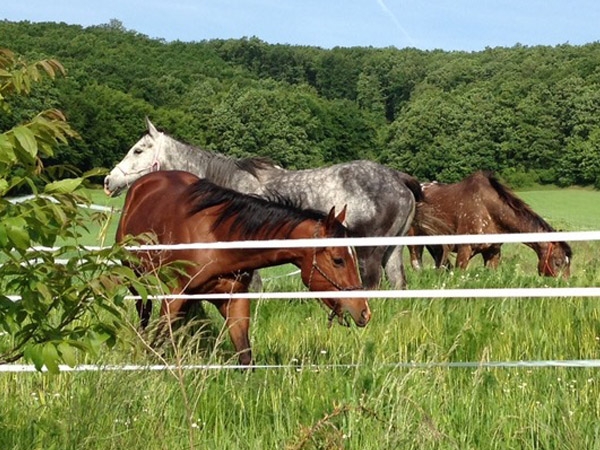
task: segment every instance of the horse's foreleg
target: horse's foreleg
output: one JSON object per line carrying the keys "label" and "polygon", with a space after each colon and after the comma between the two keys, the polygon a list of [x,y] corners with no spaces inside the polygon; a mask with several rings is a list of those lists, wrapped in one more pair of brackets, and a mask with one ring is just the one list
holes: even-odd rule
{"label": "horse's foreleg", "polygon": [[248,289],[253,292],[260,292],[263,290],[263,286],[262,279],[260,275],[258,270],[254,270],[256,271],[249,272],[247,273],[251,273],[251,280],[249,284]]}
{"label": "horse's foreleg", "polygon": [[494,245],[488,249],[482,252],[482,256],[484,261],[484,266],[493,269],[497,269],[501,258],[501,247]]}
{"label": "horse's foreleg", "polygon": [[148,326],[151,315],[152,309],[152,300],[144,300],[140,299],[136,301],[136,309],[138,313],[138,317],[140,318],[140,325],[143,330]]}
{"label": "horse's foreleg", "polygon": [[181,317],[185,310],[184,307],[187,303],[187,299],[182,299],[166,300],[166,299],[161,302],[160,320],[156,330],[155,337],[151,345],[154,347],[160,345],[163,341],[165,337],[164,335],[164,327],[167,326],[171,328],[176,320]]}
{"label": "horse's foreleg", "polygon": [[[152,300],[148,300],[144,301],[143,299],[137,299],[136,302],[136,310],[140,319],[140,328],[143,330],[148,326],[152,311]],[[129,289],[133,296],[140,296],[136,289],[130,286]]]}
{"label": "horse's foreleg", "polygon": [[382,274],[382,262],[385,249],[380,247],[360,247],[356,249],[359,262],[359,268],[362,284],[365,289],[378,289],[379,287]]}
{"label": "horse's foreleg", "polygon": [[240,365],[253,365],[251,350],[249,338],[250,310],[250,299],[230,299],[232,300],[215,301],[214,303],[223,317],[228,328],[231,340],[238,355]]}
{"label": "horse's foreleg", "polygon": [[470,260],[472,256],[472,249],[470,245],[457,245],[456,267],[460,269],[466,269]]}

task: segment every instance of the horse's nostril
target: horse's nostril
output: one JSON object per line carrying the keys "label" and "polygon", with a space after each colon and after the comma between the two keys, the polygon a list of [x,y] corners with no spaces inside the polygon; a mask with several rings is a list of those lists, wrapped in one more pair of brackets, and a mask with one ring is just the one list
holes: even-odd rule
{"label": "horse's nostril", "polygon": [[361,314],[360,319],[357,324],[359,326],[364,326],[370,321],[370,317],[371,315],[369,310],[368,309],[364,309]]}

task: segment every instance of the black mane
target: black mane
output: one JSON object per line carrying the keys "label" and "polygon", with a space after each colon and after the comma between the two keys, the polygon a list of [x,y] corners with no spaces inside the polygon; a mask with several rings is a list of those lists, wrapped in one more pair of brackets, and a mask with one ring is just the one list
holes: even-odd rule
{"label": "black mane", "polygon": [[215,154],[210,154],[210,158],[207,160],[206,171],[206,178],[211,180],[220,185],[226,185],[232,179],[237,176],[237,172],[241,170],[248,173],[254,177],[258,178],[257,170],[273,168],[275,166],[273,162],[266,158],[259,157],[243,158],[239,159],[223,155]]}
{"label": "black mane", "polygon": [[485,172],[484,175],[489,181],[491,185],[507,205],[511,207],[517,214],[521,218],[537,225],[544,231],[549,232],[555,231],[553,227],[549,224],[538,214],[532,210],[530,206],[521,199],[508,188],[501,183],[491,172]]}
{"label": "black mane", "polygon": [[[512,192],[509,188],[505,186],[490,172],[484,172],[484,176],[488,179],[491,185],[499,195],[521,218],[537,225],[543,230],[547,232],[552,232],[557,231],[548,223],[538,214],[533,211],[529,205]],[[571,257],[572,253],[571,247],[565,242],[559,242],[565,252],[566,256]]]}
{"label": "black mane", "polygon": [[[255,195],[243,194],[233,190],[219,186],[205,179],[200,179],[188,188],[187,192],[191,200],[191,204],[188,214],[192,215],[205,209],[223,204],[218,216],[212,227],[213,231],[229,219],[233,218],[231,231],[241,233],[241,239],[266,239],[273,238],[284,226],[287,230],[284,238],[287,238],[293,229],[302,222],[306,220],[324,221],[327,215],[323,212],[312,209],[304,209],[291,199],[280,196],[273,196],[268,199]],[[340,237],[345,236],[345,229],[342,225],[335,234]]]}

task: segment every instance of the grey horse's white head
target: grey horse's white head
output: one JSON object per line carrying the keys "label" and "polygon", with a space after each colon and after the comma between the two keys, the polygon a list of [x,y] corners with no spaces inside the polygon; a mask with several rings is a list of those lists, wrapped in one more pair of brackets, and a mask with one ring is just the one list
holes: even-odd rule
{"label": "grey horse's white head", "polygon": [[162,145],[165,138],[164,134],[157,130],[147,117],[146,124],[149,132],[137,142],[133,146],[127,153],[123,159],[118,163],[104,179],[104,190],[107,195],[112,196],[118,196],[122,191],[126,189],[136,180],[146,174],[160,169],[161,165]]}

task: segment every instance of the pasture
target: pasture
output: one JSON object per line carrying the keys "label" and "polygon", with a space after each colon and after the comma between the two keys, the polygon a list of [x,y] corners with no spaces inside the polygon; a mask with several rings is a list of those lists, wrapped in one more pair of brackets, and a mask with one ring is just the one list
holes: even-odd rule
{"label": "pasture", "polygon": [[[202,449],[310,449],[333,448],[356,449],[577,449],[600,448],[600,376],[597,368],[525,367],[435,367],[427,363],[597,359],[600,348],[600,311],[597,298],[503,298],[495,299],[371,299],[372,322],[364,329],[327,326],[327,313],[317,301],[261,300],[254,302],[251,335],[256,363],[287,367],[245,371],[204,369],[183,371],[181,365],[236,363],[233,347],[222,329],[222,321],[210,304],[205,307],[206,320],[191,321],[173,337],[176,344],[165,354],[166,361],[180,368],[170,372],[87,372],[53,375],[38,373],[0,373],[0,449],[111,449],[134,448],[157,449],[191,448]],[[573,242],[572,276],[569,282],[536,276],[536,255],[523,245],[505,244],[499,271],[485,270],[477,257],[465,272],[433,270],[431,260],[425,260],[426,269],[420,274],[407,267],[408,289],[573,286],[600,286],[599,242]],[[518,194],[558,229],[569,231],[599,229],[600,192],[571,189],[523,192]],[[132,307],[130,327],[123,329],[122,342],[113,350],[85,363],[118,364],[163,364],[165,360],[151,352],[135,331],[135,315]],[[263,271],[266,291],[302,290],[298,277],[282,277],[293,268],[284,266]],[[100,225],[81,243],[99,246]],[[118,206],[123,198],[107,200],[99,191],[94,203]],[[113,241],[114,223],[104,225],[105,245]]]}

